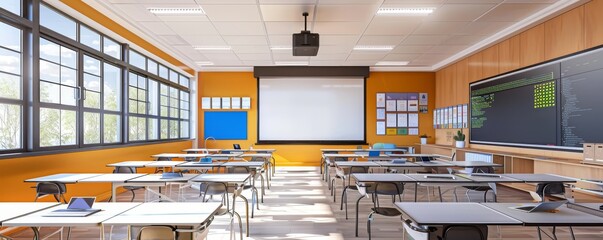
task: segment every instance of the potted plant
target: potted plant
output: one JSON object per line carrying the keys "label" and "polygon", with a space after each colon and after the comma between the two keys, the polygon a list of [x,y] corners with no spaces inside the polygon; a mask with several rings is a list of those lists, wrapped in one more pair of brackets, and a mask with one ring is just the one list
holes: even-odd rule
{"label": "potted plant", "polygon": [[420,143],[423,144],[427,144],[427,138],[429,138],[429,136],[425,134],[421,135],[420,136]]}
{"label": "potted plant", "polygon": [[455,147],[458,148],[464,148],[465,144],[465,134],[460,130],[458,130],[456,135],[452,138],[455,140]]}

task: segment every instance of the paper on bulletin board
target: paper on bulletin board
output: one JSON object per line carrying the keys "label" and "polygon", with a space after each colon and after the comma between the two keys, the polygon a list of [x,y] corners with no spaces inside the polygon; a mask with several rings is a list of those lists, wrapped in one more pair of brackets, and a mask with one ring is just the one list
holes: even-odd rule
{"label": "paper on bulletin board", "polygon": [[437,110],[433,110],[433,125],[434,129],[437,129]]}
{"label": "paper on bulletin board", "polygon": [[395,112],[396,110],[396,100],[386,100],[386,111],[391,112]]}
{"label": "paper on bulletin board", "polygon": [[386,135],[397,135],[397,129],[395,128],[387,128],[386,133]]}
{"label": "paper on bulletin board", "polygon": [[457,110],[457,122],[458,120],[457,128],[463,128],[463,105],[458,105]]}
{"label": "paper on bulletin board", "polygon": [[419,105],[428,105],[428,94],[426,93],[419,93]]}
{"label": "paper on bulletin board", "polygon": [[377,120],[385,120],[386,114],[385,109],[383,108],[378,108],[377,110],[377,114],[376,116]]}
{"label": "paper on bulletin board", "polygon": [[386,129],[385,122],[383,121],[377,121],[376,128],[376,134],[379,135],[385,135],[386,131]]}
{"label": "paper on bulletin board", "polygon": [[457,106],[452,106],[452,128],[457,128],[458,122],[458,118],[457,114],[458,114]]}
{"label": "paper on bulletin board", "polygon": [[397,125],[397,121],[396,123],[397,118],[397,114],[393,113],[389,113],[387,114],[386,115],[386,126],[389,127],[396,127]]}
{"label": "paper on bulletin board", "polygon": [[397,131],[397,135],[408,135],[408,129],[406,128],[398,128]]}
{"label": "paper on bulletin board", "polygon": [[418,113],[409,113],[408,116],[408,127],[418,127],[419,125],[419,117]]}
{"label": "paper on bulletin board", "polygon": [[419,129],[417,128],[408,128],[408,135],[419,135]]}
{"label": "paper on bulletin board", "polygon": [[408,106],[407,110],[410,112],[417,112],[419,110],[418,101],[419,100],[408,100]]}
{"label": "paper on bulletin board", "polygon": [[221,98],[219,97],[212,97],[211,100],[211,108],[214,109],[220,109],[221,107]]}
{"label": "paper on bulletin board", "polygon": [[231,102],[231,108],[234,109],[240,109],[241,107],[241,98],[239,97],[232,97],[231,100],[232,104]]}
{"label": "paper on bulletin board", "polygon": [[375,106],[379,108],[381,107],[385,107],[386,103],[385,102],[385,95],[386,97],[385,93],[377,93],[376,96],[377,100],[376,105],[378,106]]}
{"label": "paper on bulletin board", "polygon": [[211,98],[209,97],[202,97],[202,105],[201,103],[202,109],[211,109]]}
{"label": "paper on bulletin board", "polygon": [[222,109],[230,109],[231,107],[230,97],[222,97]]}
{"label": "paper on bulletin board", "polygon": [[397,122],[397,127],[407,127],[408,125],[408,114],[406,113],[398,113],[397,116],[398,117]]}
{"label": "paper on bulletin board", "polygon": [[454,128],[452,127],[453,121],[453,109],[452,107],[448,107],[449,111],[448,109],[448,116],[449,114],[448,118],[450,119],[448,124],[448,128]]}
{"label": "paper on bulletin board", "polygon": [[251,104],[251,100],[250,97],[245,97],[241,98],[241,103],[242,109],[250,109]]}
{"label": "paper on bulletin board", "polygon": [[407,108],[407,100],[396,100],[396,105],[397,111],[401,112],[405,112],[408,111]]}
{"label": "paper on bulletin board", "polygon": [[463,106],[463,128],[468,128],[468,105],[466,104],[464,105]]}

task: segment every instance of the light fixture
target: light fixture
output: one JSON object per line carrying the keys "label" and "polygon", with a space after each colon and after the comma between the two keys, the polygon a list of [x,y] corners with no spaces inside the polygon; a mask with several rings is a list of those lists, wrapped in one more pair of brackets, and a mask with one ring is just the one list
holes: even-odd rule
{"label": "light fixture", "polygon": [[197,65],[202,66],[207,66],[214,65],[214,63],[209,61],[199,61],[194,63]]}
{"label": "light fixture", "polygon": [[429,7],[425,7],[421,8],[379,8],[377,12],[377,15],[428,15],[434,12],[435,8]]}
{"label": "light fixture", "polygon": [[196,7],[194,8],[147,8],[148,11],[154,14],[198,14],[203,15],[205,14],[204,10],[200,7]]}
{"label": "light fixture", "polygon": [[394,47],[395,46],[383,45],[356,45],[353,49],[353,50],[368,51],[389,51],[393,49]]}
{"label": "light fixture", "polygon": [[407,61],[380,61],[376,63],[375,66],[402,66],[407,65],[410,63]]}
{"label": "light fixture", "polygon": [[193,48],[196,50],[202,50],[219,51],[224,51],[231,50],[231,47],[229,46],[194,46]]}
{"label": "light fixture", "polygon": [[310,64],[306,61],[279,61],[274,63],[276,64],[274,65],[283,66],[306,66]]}
{"label": "light fixture", "polygon": [[274,46],[269,49],[273,50],[292,50],[292,47],[282,46]]}

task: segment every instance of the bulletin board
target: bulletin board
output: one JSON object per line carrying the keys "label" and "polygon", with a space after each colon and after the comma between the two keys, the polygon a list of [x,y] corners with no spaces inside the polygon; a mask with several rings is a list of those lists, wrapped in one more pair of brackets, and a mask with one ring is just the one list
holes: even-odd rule
{"label": "bulletin board", "polygon": [[204,124],[204,137],[212,137],[218,140],[247,140],[248,134],[247,112],[243,111],[234,111],[230,112],[220,111],[205,111],[203,120]]}

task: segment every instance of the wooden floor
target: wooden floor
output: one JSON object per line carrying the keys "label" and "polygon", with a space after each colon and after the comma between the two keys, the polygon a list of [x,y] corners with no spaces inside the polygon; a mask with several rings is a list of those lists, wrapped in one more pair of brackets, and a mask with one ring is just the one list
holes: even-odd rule
{"label": "wooden floor", "polygon": [[[255,217],[250,222],[250,239],[264,239],[268,240],[283,239],[302,239],[306,240],[323,239],[368,239],[366,228],[366,219],[372,205],[371,200],[363,199],[360,205],[360,238],[354,237],[354,227],[355,201],[359,195],[355,191],[350,191],[349,198],[349,213],[350,218],[346,221],[344,212],[339,209],[341,189],[338,189],[337,203],[333,203],[333,199],[317,168],[305,167],[278,168],[270,189],[265,192],[264,203],[260,205],[260,211],[255,211]],[[402,239],[402,226],[399,217],[389,218],[381,216],[376,216],[373,225],[373,239]],[[522,227],[489,227],[489,239],[537,239],[536,228]],[[208,239],[228,239],[228,216],[218,216],[212,224]],[[526,202],[531,200],[528,194],[503,187],[499,191],[498,202]],[[578,239],[588,240],[603,239],[603,227],[599,228],[573,228]],[[70,239],[99,239],[99,229],[91,228],[74,228]],[[199,201],[197,190],[186,188],[184,196],[187,201]],[[125,239],[125,228],[114,228],[112,232],[112,239]],[[32,232],[28,230],[14,234],[13,239],[31,239]],[[556,230],[560,239],[570,239],[566,228],[561,228]],[[404,201],[411,201],[413,196],[413,187],[406,189]],[[129,201],[131,194],[127,192],[119,195],[118,201]],[[426,189],[419,188],[419,193],[422,197],[421,201],[427,201],[426,194]],[[453,201],[452,192],[445,192],[444,201]],[[392,203],[390,198],[383,197],[380,202],[382,206]],[[137,191],[137,201],[143,201],[145,197],[143,191]],[[459,191],[459,201],[467,201],[463,191]],[[42,228],[41,232],[46,233],[57,228]],[[436,195],[430,194],[429,198],[433,201],[438,200]],[[236,209],[244,209],[244,206],[239,203]],[[475,195],[473,199],[480,199],[482,195]],[[48,239],[59,239],[57,235]],[[110,229],[106,228],[104,232],[109,233]],[[245,194],[250,199],[250,193]],[[245,212],[241,212],[243,219]]]}

